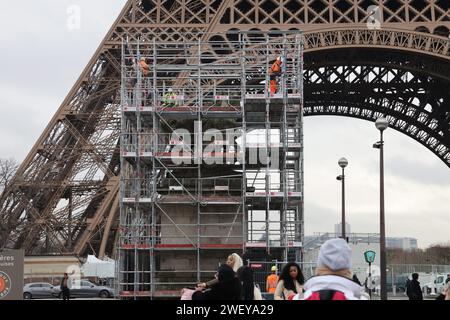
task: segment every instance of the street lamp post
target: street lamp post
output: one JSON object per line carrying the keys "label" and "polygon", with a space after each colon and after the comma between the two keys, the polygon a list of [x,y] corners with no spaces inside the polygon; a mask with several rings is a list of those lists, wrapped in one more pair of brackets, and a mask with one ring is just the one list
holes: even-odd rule
{"label": "street lamp post", "polygon": [[387,276],[386,271],[386,250],[385,227],[385,216],[384,193],[384,150],[383,131],[388,128],[388,121],[384,118],[378,118],[375,123],[376,128],[380,131],[380,141],[374,144],[374,148],[380,149],[380,283],[380,296],[381,300],[387,300],[387,293],[386,280]]}
{"label": "street lamp post", "polygon": [[338,162],[339,165],[342,169],[342,175],[338,176],[337,179],[341,181],[342,189],[342,217],[341,222],[342,226],[342,238],[346,240],[345,223],[345,176],[344,171],[345,167],[349,164],[346,158],[342,157]]}
{"label": "street lamp post", "polygon": [[366,277],[365,286],[367,290],[368,288],[370,300],[372,296],[372,282],[371,265],[375,260],[375,255],[376,255],[375,251],[369,250],[365,252],[364,253],[365,260],[369,265],[369,274],[367,278]]}

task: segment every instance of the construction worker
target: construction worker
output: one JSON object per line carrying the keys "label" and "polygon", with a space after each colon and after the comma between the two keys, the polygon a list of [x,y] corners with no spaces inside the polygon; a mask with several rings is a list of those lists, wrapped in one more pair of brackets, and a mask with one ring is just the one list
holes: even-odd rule
{"label": "construction worker", "polygon": [[277,85],[277,79],[282,73],[282,58],[279,56],[272,65],[269,71],[270,79],[270,92],[271,96],[272,96],[277,93],[278,90]]}
{"label": "construction worker", "polygon": [[168,88],[166,93],[165,94],[163,98],[163,106],[166,107],[174,107],[175,105],[175,97],[176,97],[174,93],[172,88]]}
{"label": "construction worker", "polygon": [[[141,57],[139,63],[140,70],[143,78],[147,78],[150,74],[150,68],[148,64],[146,63],[146,59],[143,57]],[[143,95],[142,100],[142,106],[143,106],[147,105],[147,101],[151,99],[151,91],[145,89],[146,85],[144,84],[143,83],[142,91]],[[142,81],[145,83],[145,80]]]}
{"label": "construction worker", "polygon": [[278,276],[276,273],[277,272],[277,268],[276,266],[272,266],[271,269],[271,273],[268,277],[267,275],[266,284],[266,292],[273,294],[274,294],[276,289],[279,277]]}
{"label": "construction worker", "polygon": [[146,62],[146,60],[143,56],[142,58],[141,56],[139,64],[142,75],[145,77],[149,76],[150,72],[150,68]]}

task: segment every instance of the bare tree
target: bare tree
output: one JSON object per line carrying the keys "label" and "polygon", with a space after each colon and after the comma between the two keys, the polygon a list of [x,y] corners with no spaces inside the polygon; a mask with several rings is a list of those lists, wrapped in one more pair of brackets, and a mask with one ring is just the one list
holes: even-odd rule
{"label": "bare tree", "polygon": [[17,162],[13,159],[0,159],[0,194],[1,194],[8,184],[9,184],[17,170],[19,166]]}
{"label": "bare tree", "polygon": [[387,257],[388,263],[395,264],[438,264],[445,265],[450,263],[450,243],[440,243],[438,244],[434,244],[425,249],[406,250],[400,249],[394,249],[392,248],[387,250]]}

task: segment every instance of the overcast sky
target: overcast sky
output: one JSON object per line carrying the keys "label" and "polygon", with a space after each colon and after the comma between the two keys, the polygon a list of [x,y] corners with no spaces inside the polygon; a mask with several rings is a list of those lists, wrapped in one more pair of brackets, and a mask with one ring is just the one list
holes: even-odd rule
{"label": "overcast sky", "polygon": [[[12,158],[22,161],[46,126],[73,85],[122,8],[126,0],[44,0],[0,1],[0,47],[0,158]],[[379,232],[379,152],[371,147],[380,135],[371,122],[341,117],[305,117],[305,206],[306,234],[317,232],[333,232],[335,223],[339,223],[341,203],[340,184],[335,178],[341,172],[336,161],[344,155],[349,161],[346,184],[346,202],[347,220],[351,225],[352,232]],[[385,134],[386,144],[386,222],[387,236],[404,236],[417,238],[421,247],[450,240],[450,169],[426,148],[401,133],[388,129]],[[76,22],[68,12],[72,4],[81,10],[80,28],[72,28]]]}

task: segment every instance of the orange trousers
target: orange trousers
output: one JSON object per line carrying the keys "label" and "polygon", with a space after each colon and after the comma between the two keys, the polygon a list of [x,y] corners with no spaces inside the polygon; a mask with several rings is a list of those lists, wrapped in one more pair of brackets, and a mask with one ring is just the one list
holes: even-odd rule
{"label": "orange trousers", "polygon": [[270,94],[273,95],[277,92],[277,80],[275,79],[271,80],[270,81]]}

